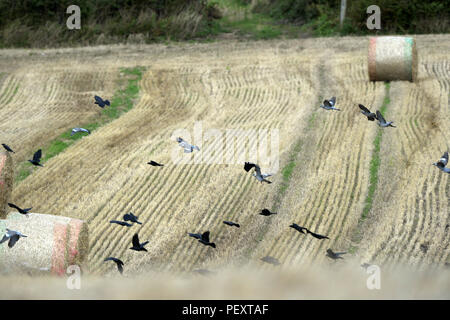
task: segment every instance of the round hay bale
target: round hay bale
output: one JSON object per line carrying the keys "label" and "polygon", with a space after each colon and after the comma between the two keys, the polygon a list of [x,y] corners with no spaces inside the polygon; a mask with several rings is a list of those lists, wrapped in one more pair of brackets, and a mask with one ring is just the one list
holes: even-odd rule
{"label": "round hay bale", "polygon": [[12,191],[13,183],[14,172],[13,163],[12,157],[10,156],[8,152],[0,152],[0,219],[4,219],[6,217],[8,210],[7,204],[9,200]]}
{"label": "round hay bale", "polygon": [[368,60],[368,66],[369,80],[374,81],[407,80],[414,81],[417,77],[418,62],[415,39],[411,37],[383,36],[385,37],[372,37],[369,39]]}
{"label": "round hay bale", "polygon": [[62,276],[66,274],[67,267],[71,265],[78,265],[81,270],[85,270],[89,248],[88,237],[88,228],[86,223],[81,220],[64,217],[45,214],[31,213],[28,217],[16,212],[8,213],[7,219],[0,221],[0,236],[3,237],[7,228],[13,230],[18,231],[27,236],[21,239],[10,249],[7,242],[0,244],[0,272],[7,273],[50,274]]}

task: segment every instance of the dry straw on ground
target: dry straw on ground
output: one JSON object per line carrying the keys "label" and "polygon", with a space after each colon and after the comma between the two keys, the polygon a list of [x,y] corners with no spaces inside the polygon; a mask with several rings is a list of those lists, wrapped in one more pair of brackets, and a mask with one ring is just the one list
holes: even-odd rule
{"label": "dry straw on ground", "polygon": [[[374,110],[380,109],[385,97],[385,84],[368,81],[367,47],[361,45],[361,37],[332,38],[190,44],[127,45],[40,50],[0,50],[0,68],[4,73],[0,91],[0,128],[3,141],[20,146],[13,158],[19,164],[35,152],[36,145],[44,145],[70,128],[96,116],[92,95],[108,96],[121,67],[143,66],[147,68],[140,84],[140,97],[133,109],[47,161],[44,168],[33,168],[32,174],[15,186],[11,199],[15,203],[37,207],[40,212],[56,213],[88,221],[90,232],[89,269],[96,275],[116,275],[115,264],[103,263],[104,258],[111,255],[123,259],[128,274],[139,274],[159,270],[181,272],[202,268],[214,270],[223,266],[258,261],[261,268],[271,268],[258,260],[267,255],[275,257],[284,265],[302,265],[314,267],[323,262],[331,263],[325,255],[326,249],[352,252],[364,262],[383,263],[393,260],[419,266],[444,265],[450,261],[450,239],[448,235],[449,177],[431,165],[448,147],[448,104],[450,35],[417,35],[416,40],[420,54],[419,77],[417,82],[399,81],[391,83],[390,102],[385,115],[397,125],[396,129],[382,131],[378,186],[364,228],[359,228],[358,221],[364,209],[369,188],[373,143],[379,129],[359,113],[358,102]],[[180,149],[171,138],[174,130],[184,128],[192,135],[195,121],[202,121],[203,128],[248,130],[278,129],[280,136],[280,169],[287,167],[294,145],[301,142],[287,188],[277,207],[278,215],[266,218],[257,214],[264,207],[272,208],[284,179],[282,169],[270,178],[273,185],[260,184],[242,169],[242,163],[226,165],[176,165],[171,160],[172,148]],[[107,223],[130,211],[138,215],[142,225],[125,228]],[[199,232],[209,230],[218,249],[203,246],[187,236],[187,232]],[[150,240],[147,254],[137,254],[128,248],[135,230],[143,241]],[[322,241],[300,234],[288,226],[295,222],[330,238]],[[320,102],[336,93],[339,112],[327,112],[319,108]],[[200,146],[202,155],[221,144],[212,139]],[[231,220],[242,224],[240,229],[227,227],[221,220]],[[148,168],[149,159],[166,164],[163,168]],[[353,232],[363,232],[360,243],[353,243]]]}
{"label": "dry straw on ground", "polygon": [[0,219],[4,219],[6,217],[7,209],[7,204],[9,200],[12,191],[14,171],[13,166],[13,162],[11,156],[6,152],[0,152]]}
{"label": "dry straw on ground", "polygon": [[415,81],[417,77],[418,62],[415,39],[411,37],[399,37],[388,36],[384,37],[373,37],[369,39],[368,65],[369,77],[371,81],[409,80],[410,81]]}
{"label": "dry straw on ground", "polygon": [[68,266],[73,265],[77,265],[84,269],[88,250],[88,229],[85,222],[77,219],[52,215],[31,213],[28,217],[15,212],[8,214],[7,220],[0,220],[0,234],[4,234],[6,228],[18,231],[28,236],[20,239],[12,249],[8,247],[6,242],[0,245],[0,269],[2,273],[11,274],[19,274],[24,272],[30,274],[43,274],[64,275]]}

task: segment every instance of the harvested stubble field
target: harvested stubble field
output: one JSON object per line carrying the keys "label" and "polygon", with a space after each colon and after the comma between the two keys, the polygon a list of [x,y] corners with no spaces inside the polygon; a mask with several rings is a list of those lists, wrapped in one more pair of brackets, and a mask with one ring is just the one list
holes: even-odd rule
{"label": "harvested stubble field", "polygon": [[[94,93],[107,97],[115,92],[121,68],[140,66],[146,68],[141,81],[139,98],[131,110],[78,141],[15,184],[11,199],[15,203],[33,206],[33,212],[48,213],[86,220],[90,230],[89,279],[95,279],[91,287],[101,286],[98,277],[117,277],[117,269],[113,263],[103,263],[104,257],[115,256],[125,262],[124,276],[160,273],[180,276],[195,269],[224,270],[251,265],[269,273],[272,267],[258,260],[265,255],[276,257],[287,271],[292,267],[313,268],[318,265],[328,271],[311,273],[319,278],[328,272],[327,279],[337,274],[336,265],[347,263],[330,261],[325,255],[326,248],[349,252],[345,257],[350,261],[375,263],[381,267],[400,264],[423,270],[440,270],[448,275],[450,259],[450,199],[449,177],[431,165],[450,147],[450,57],[450,36],[446,35],[416,36],[419,59],[417,82],[369,82],[367,70],[367,37],[354,37],[199,44],[108,46],[72,49],[26,50],[0,50],[0,139],[18,150],[14,157],[16,169],[40,147],[80,123],[94,121],[101,111],[93,102]],[[171,155],[176,145],[176,130],[187,129],[192,135],[197,121],[204,129],[219,129],[224,135],[227,129],[254,130],[279,130],[279,169],[268,184],[261,184],[243,170],[243,162],[221,164],[173,164]],[[385,103],[385,117],[398,127],[382,129],[359,114],[358,102],[376,111]],[[212,152],[222,146],[220,139],[196,141],[203,155],[210,154],[215,163],[220,162],[221,154]],[[109,220],[118,219],[132,210],[144,225],[127,228],[109,224]],[[210,230],[217,249],[201,245],[186,233]],[[288,227],[294,222],[331,238],[321,241],[301,234]],[[143,241],[149,240],[148,254],[129,250],[135,230]],[[336,95],[339,112],[328,112],[318,107],[321,100]],[[440,281],[428,297],[438,297],[437,293],[449,288],[449,281]],[[251,156],[247,160],[257,160],[266,172],[271,170],[267,160]],[[257,215],[263,207],[279,213],[269,218]],[[222,220],[239,221],[241,229],[227,227]],[[150,159],[166,164],[163,168],[150,167],[146,164]],[[423,283],[411,273],[411,286],[417,289]],[[371,176],[375,187],[373,197],[367,206]],[[247,298],[258,291],[250,280]],[[379,138],[382,148],[375,154],[374,141]],[[347,297],[360,297],[359,293],[349,290]],[[246,147],[246,138],[240,137],[237,144]],[[96,297],[114,297],[104,291]],[[374,165],[373,156],[379,157],[379,167]],[[304,297],[298,291],[289,298]],[[252,133],[249,143],[260,137]],[[24,297],[37,297],[29,291]],[[180,296],[167,294],[164,298]]]}

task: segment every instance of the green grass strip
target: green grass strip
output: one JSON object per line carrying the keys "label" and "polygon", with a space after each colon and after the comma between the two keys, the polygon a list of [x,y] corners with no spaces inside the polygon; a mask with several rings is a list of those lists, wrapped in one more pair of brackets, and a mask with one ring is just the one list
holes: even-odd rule
{"label": "green grass strip", "polygon": [[[139,95],[139,81],[141,80],[144,69],[143,67],[136,67],[132,68],[121,68],[120,71],[125,77],[119,81],[119,88],[114,94],[111,100],[111,105],[105,107],[102,111],[101,116],[97,118],[95,122],[82,124],[79,126],[87,129],[92,132],[104,125],[118,118],[123,114],[132,109],[136,100]],[[42,164],[62,152],[78,140],[88,133],[78,133],[72,136],[70,135],[72,127],[69,130],[63,133],[49,143],[46,147],[42,148],[43,156],[41,160]],[[32,165],[27,161],[19,166],[18,172],[15,178],[16,183],[21,181],[28,177],[32,172]],[[92,107],[97,107],[94,103]]]}
{"label": "green grass strip", "polygon": [[[374,144],[374,148],[370,165],[370,173],[369,188],[364,209],[361,218],[363,220],[365,220],[372,207],[374,194],[377,188],[378,180],[378,175],[379,167],[381,162],[380,155],[380,151],[382,138],[383,128],[379,127],[375,138],[373,144]],[[385,86],[385,95],[383,103],[379,111],[384,115],[388,105],[389,105],[390,101],[389,93],[390,89],[390,83],[386,81]]]}
{"label": "green grass strip", "polygon": [[[350,247],[349,252],[354,253],[356,252],[358,248],[356,244],[360,242],[362,238],[362,232],[361,228],[362,224],[366,219],[371,210],[373,205],[374,195],[377,188],[379,176],[379,169],[381,162],[380,154],[382,138],[383,129],[379,127],[376,134],[374,141],[373,140],[374,147],[370,164],[370,168],[369,187],[367,196],[365,201],[365,205],[357,226],[353,234],[352,240],[355,244]],[[389,94],[390,90],[390,82],[385,82],[385,95],[380,111],[383,115],[385,114],[387,107],[390,103],[390,98]]]}

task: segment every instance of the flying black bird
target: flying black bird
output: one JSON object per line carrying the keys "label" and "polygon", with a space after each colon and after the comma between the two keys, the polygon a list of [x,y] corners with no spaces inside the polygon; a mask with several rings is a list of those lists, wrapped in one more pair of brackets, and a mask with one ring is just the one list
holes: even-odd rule
{"label": "flying black bird", "polygon": [[390,122],[386,122],[386,121],[378,109],[376,112],[376,113],[378,121],[378,125],[381,127],[393,127],[395,128],[397,126],[394,126],[392,121]]}
{"label": "flying black bird", "polygon": [[119,259],[113,257],[109,257],[105,259],[104,258],[104,262],[109,261],[114,261],[116,263],[118,270],[122,275],[123,271],[123,267],[124,263]]}
{"label": "flying black bird", "polygon": [[132,225],[126,222],[114,220],[111,220],[110,223],[114,223],[122,226],[131,227]]}
{"label": "flying black bird", "polygon": [[239,228],[240,226],[239,224],[229,221],[223,221],[224,224],[231,226],[235,226]]}
{"label": "flying black bird", "polygon": [[152,160],[153,161],[148,162],[147,164],[151,165],[152,166],[165,166],[162,164],[160,164]]}
{"label": "flying black bird", "polygon": [[262,261],[273,265],[276,266],[281,264],[277,259],[269,256],[268,256],[261,258]]}
{"label": "flying black bird", "polygon": [[142,224],[142,223],[138,221],[138,217],[137,217],[131,212],[129,213],[124,215],[123,218],[124,221],[130,221],[138,224]]}
{"label": "flying black bird", "polygon": [[309,230],[306,231],[314,237],[318,239],[329,239],[329,237],[318,234],[315,233]]}
{"label": "flying black bird", "polygon": [[96,95],[95,96],[95,103],[93,103],[99,105],[99,107],[103,108],[106,106],[104,105],[110,106],[110,101],[108,100],[104,100],[100,97]]}
{"label": "flying black bird", "polygon": [[3,143],[2,146],[9,152],[15,153],[9,146]]}
{"label": "flying black bird", "polygon": [[290,227],[304,234],[305,234],[304,230],[308,232],[307,228],[302,227],[294,223],[291,225],[290,226]]}
{"label": "flying black bird", "polygon": [[369,121],[375,121],[373,120],[377,119],[377,115],[374,113],[373,113],[367,108],[364,105],[360,104],[359,103],[359,107],[361,110],[360,112],[367,117]]}
{"label": "flying black bird", "polygon": [[205,276],[209,276],[214,274],[215,273],[206,269],[196,269],[192,271],[195,272],[201,275]]}
{"label": "flying black bird", "polygon": [[199,240],[202,244],[212,246],[210,247],[216,248],[216,247],[215,243],[210,242],[209,236],[211,232],[207,231],[202,234],[200,234],[188,233],[188,235],[195,238]]}
{"label": "flying black bird", "polygon": [[89,134],[92,133],[87,129],[82,128],[76,127],[78,128],[73,128],[71,132],[71,136],[72,136],[77,133],[80,132],[85,132]]}
{"label": "flying black bird", "polygon": [[327,256],[334,260],[340,259],[344,259],[340,256],[347,253],[345,252],[336,252],[336,253],[331,250],[332,249],[327,249],[327,253],[326,256]]}
{"label": "flying black bird", "polygon": [[333,97],[329,100],[324,100],[322,105],[319,106],[327,110],[333,110],[340,111],[340,109],[335,108],[336,98],[337,97]]}
{"label": "flying black bird", "polygon": [[132,241],[133,247],[129,248],[132,250],[139,251],[147,251],[144,247],[145,245],[149,243],[149,241],[148,241],[141,243],[139,242],[139,238],[137,233],[133,236]]}
{"label": "flying black bird", "polygon": [[23,209],[19,207],[12,203],[8,203],[8,206],[12,208],[17,210],[20,213],[25,215],[29,214],[29,212],[32,208],[33,207],[29,208]]}
{"label": "flying black bird", "polygon": [[8,245],[9,248],[12,248],[20,238],[21,237],[28,237],[17,231],[9,230],[11,229],[6,229],[6,233],[0,241],[0,244],[4,242],[9,240]]}
{"label": "flying black bird", "polygon": [[43,167],[44,166],[40,164],[40,162],[42,155],[42,150],[40,149],[34,153],[33,158],[32,160],[27,160],[35,166],[39,166]]}
{"label": "flying black bird", "polygon": [[257,165],[256,164],[249,162],[245,162],[244,166],[244,170],[248,172],[253,168]]}
{"label": "flying black bird", "polygon": [[432,164],[434,165],[444,172],[449,173],[450,173],[450,168],[446,168],[446,166],[449,160],[449,156],[448,152],[444,152],[444,153],[441,158],[440,158],[438,162]]}
{"label": "flying black bird", "polygon": [[264,179],[270,176],[272,176],[272,174],[262,174],[261,171],[260,167],[256,164],[248,162],[245,162],[244,169],[248,172],[251,168],[255,168],[255,173],[252,175],[255,176],[257,180],[261,182],[265,182],[269,184],[272,183],[271,181]]}
{"label": "flying black bird", "polygon": [[179,137],[175,140],[180,144],[178,145],[184,148],[184,153],[189,153],[193,152],[194,149],[200,151],[199,147],[194,145],[189,144],[188,142],[184,140],[180,137]]}
{"label": "flying black bird", "polygon": [[271,211],[267,209],[263,209],[259,214],[265,216],[269,216],[274,214],[278,214],[275,212],[271,212]]}

